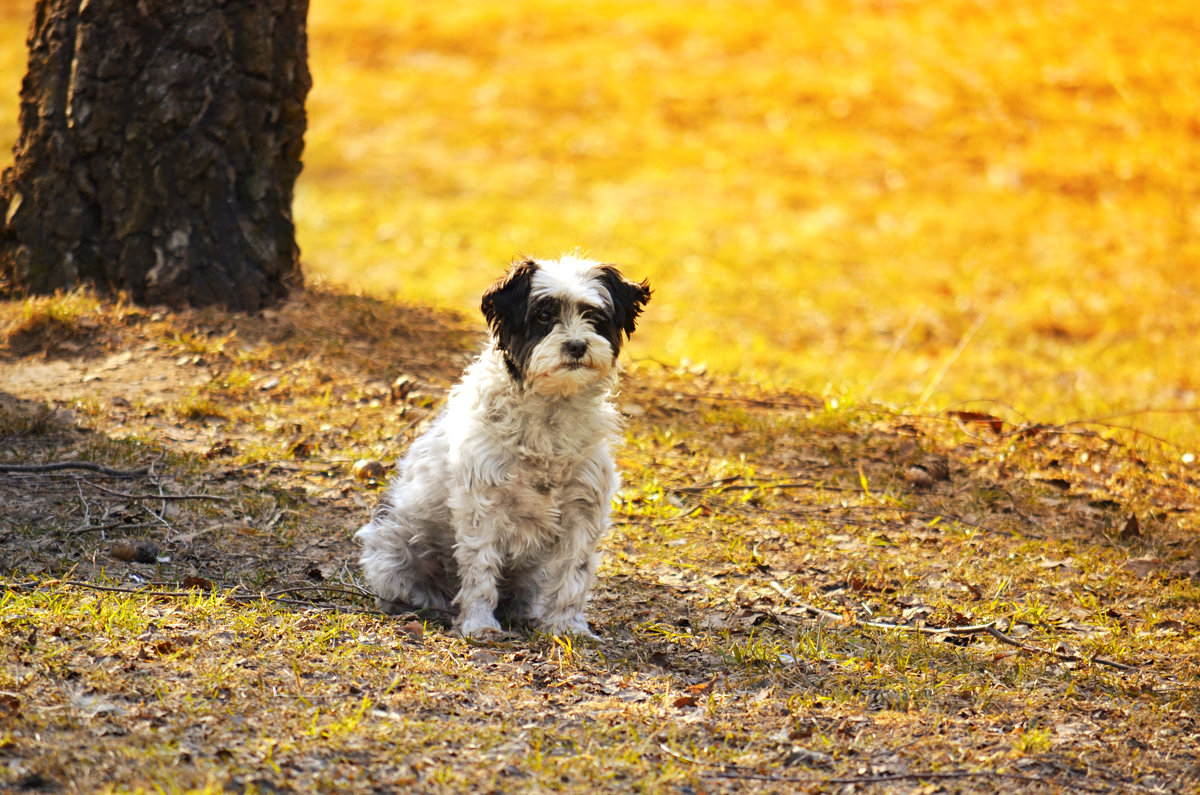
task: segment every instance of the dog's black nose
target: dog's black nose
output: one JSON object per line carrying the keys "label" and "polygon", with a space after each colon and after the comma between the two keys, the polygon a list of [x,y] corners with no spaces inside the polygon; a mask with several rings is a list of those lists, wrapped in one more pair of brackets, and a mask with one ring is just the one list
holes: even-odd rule
{"label": "dog's black nose", "polygon": [[572,340],[564,343],[564,351],[570,356],[576,359],[582,358],[587,350],[587,342],[580,340]]}

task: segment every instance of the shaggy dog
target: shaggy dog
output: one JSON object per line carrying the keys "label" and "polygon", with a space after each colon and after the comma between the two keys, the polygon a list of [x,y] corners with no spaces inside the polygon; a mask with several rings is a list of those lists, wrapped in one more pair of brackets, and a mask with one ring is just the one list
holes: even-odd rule
{"label": "shaggy dog", "polygon": [[546,633],[592,635],[583,611],[599,559],[597,544],[608,528],[611,502],[619,482],[609,448],[620,428],[619,415],[610,401],[618,380],[617,355],[651,293],[647,283],[631,283],[613,266],[574,257],[554,261],[520,260],[484,294],[481,309],[491,329],[491,339],[451,393],[441,414],[411,446],[371,521],[355,534],[363,546],[361,564],[381,610],[392,613],[423,606],[457,611],[456,630],[469,637],[501,632],[496,608],[509,620],[530,621]]}

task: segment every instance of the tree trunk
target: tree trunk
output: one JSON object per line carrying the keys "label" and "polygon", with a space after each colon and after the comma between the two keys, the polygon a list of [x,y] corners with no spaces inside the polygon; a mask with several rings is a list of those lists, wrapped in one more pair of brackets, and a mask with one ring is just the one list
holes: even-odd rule
{"label": "tree trunk", "polygon": [[306,0],[38,0],[29,37],[29,69],[21,87],[20,134],[13,167],[0,178],[0,279],[21,292],[44,293],[88,282],[102,291],[125,291],[135,302],[198,305],[216,304],[251,311],[278,301],[302,281],[291,210],[294,183],[300,171],[306,118],[304,104],[311,82],[307,66]]}

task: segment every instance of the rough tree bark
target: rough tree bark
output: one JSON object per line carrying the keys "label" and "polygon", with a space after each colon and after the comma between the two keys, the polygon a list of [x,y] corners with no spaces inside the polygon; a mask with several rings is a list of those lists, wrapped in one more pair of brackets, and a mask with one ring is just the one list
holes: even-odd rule
{"label": "rough tree bark", "polygon": [[122,290],[138,302],[199,305],[217,304],[252,311],[280,300],[302,281],[291,210],[294,183],[300,171],[306,117],[304,105],[311,82],[307,66],[306,0],[38,0],[29,36],[29,69],[21,87],[20,134],[13,167],[0,178],[0,280],[22,292],[43,293],[89,281],[103,291]]}

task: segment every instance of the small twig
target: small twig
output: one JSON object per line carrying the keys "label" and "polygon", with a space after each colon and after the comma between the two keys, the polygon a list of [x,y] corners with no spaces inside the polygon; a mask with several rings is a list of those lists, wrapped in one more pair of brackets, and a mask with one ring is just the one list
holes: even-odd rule
{"label": "small twig", "polygon": [[670,490],[677,493],[703,493],[707,491],[714,490],[731,485],[746,478],[740,475],[726,477],[717,479],[702,483],[696,483],[689,486],[671,487]]}
{"label": "small twig", "polygon": [[292,459],[272,459],[250,463],[223,470],[206,479],[209,480],[220,480],[248,470],[266,467],[277,467],[287,471],[300,472],[345,465],[353,462],[351,459],[333,459],[325,460],[309,459],[303,462]]}
{"label": "small twig", "polygon": [[[163,598],[191,598],[197,594],[197,590],[178,591],[156,590],[152,584],[135,588],[100,585],[83,581],[71,580],[58,580],[45,583],[43,585],[58,585],[81,588],[101,592],[116,593]],[[289,605],[331,610],[346,610],[347,608],[332,604],[282,598],[271,593],[234,593],[236,587],[220,592],[219,587],[210,592],[215,596],[240,604],[244,604],[265,601]],[[6,586],[15,589],[30,589],[14,584]],[[278,593],[287,593],[286,589]],[[37,590],[36,584],[32,589]]]}
{"label": "small twig", "polygon": [[767,482],[750,482],[743,484],[736,483],[737,480],[744,480],[744,476],[735,476],[714,481],[686,486],[669,487],[670,491],[681,494],[702,494],[707,492],[722,493],[733,491],[745,491],[779,489],[783,490],[794,489],[810,489],[828,491],[843,491],[858,490],[839,486],[834,486],[812,481],[804,481],[792,479]]}
{"label": "small twig", "polygon": [[738,403],[767,408],[798,409],[812,409],[821,405],[821,401],[814,399],[802,400],[794,400],[778,398],[754,398],[724,394],[712,393],[698,393],[667,389],[646,389],[645,392],[661,397],[681,397],[714,402],[727,402]]}
{"label": "small twig", "polygon": [[1136,672],[1141,669],[1137,666],[1133,666],[1117,662],[1101,657],[1084,658],[1077,655],[1068,654],[1026,644],[999,631],[994,625],[990,625],[985,632],[997,640],[1025,651],[1053,656],[1060,660],[1068,662],[1084,662],[1112,668],[1124,672]]}
{"label": "small twig", "polygon": [[796,600],[790,589],[786,589],[776,581],[772,581],[768,584],[781,595],[790,600],[795,606],[816,617],[827,620],[848,623],[853,626],[858,626],[933,635],[971,635],[987,633],[994,627],[994,621],[985,624],[954,627],[935,627],[900,625],[887,622],[872,620],[847,619],[844,615],[824,610],[813,605]]}
{"label": "small twig", "polygon": [[[1012,430],[999,434],[997,438],[1021,437],[1032,432],[1068,436],[1099,437],[1094,431],[1071,430],[1072,426],[1095,426],[1107,429],[1124,431],[1150,439],[1162,445],[1178,449],[1179,445],[1135,426],[1115,424],[1108,421],[1116,418],[1142,416],[1149,414],[1193,414],[1200,413],[1200,408],[1176,407],[1157,409],[1150,407],[1090,418],[1071,420],[1058,424],[1036,422],[1004,402],[994,399],[965,401],[952,405],[948,410],[956,407],[984,402],[998,405],[1021,419],[1020,423],[1007,423],[1014,426]],[[946,417],[926,415],[912,415],[927,419],[942,420]]]}
{"label": "small twig", "polygon": [[786,599],[791,600],[794,606],[801,608],[806,612],[815,617],[831,621],[844,622],[846,618],[840,614],[818,608],[814,606],[800,601],[792,594],[791,589],[785,589],[781,584],[773,580],[769,582],[769,586]]}
{"label": "small twig", "polygon": [[166,494],[137,494],[121,492],[94,484],[89,484],[94,488],[108,495],[134,500],[175,501],[200,500],[217,501],[234,501],[233,497],[222,495],[194,494],[180,494],[176,495]]}
{"label": "small twig", "polygon": [[145,467],[134,470],[120,470],[85,461],[62,461],[43,464],[12,464],[0,463],[0,472],[27,473],[34,473],[49,472],[75,469],[94,472],[113,477],[134,477],[143,476],[149,473],[149,467]]}
{"label": "small twig", "polygon": [[[355,590],[326,586],[296,586],[269,592],[251,593],[234,593],[241,586],[226,587],[216,585],[210,594],[237,604],[250,604],[264,601],[296,607],[373,615],[389,615],[380,611],[368,608],[353,608],[326,602],[282,598],[284,594],[315,590],[320,590],[357,596],[374,598],[374,594],[357,586],[350,586]],[[64,579],[37,583],[0,583],[0,588],[21,591],[34,591],[46,586],[58,585],[81,588],[100,592],[117,593],[158,598],[193,598],[198,590],[176,591],[155,589],[160,583],[152,583],[134,588],[100,585],[83,581]],[[432,614],[452,616],[452,612],[431,607],[415,608],[411,611],[413,615]]]}
{"label": "small twig", "polygon": [[1071,425],[1094,425],[1105,429],[1126,431],[1152,440],[1164,446],[1176,449],[1182,449],[1181,445],[1165,438],[1148,432],[1133,426],[1101,422],[1090,420],[1078,420],[1065,423],[1061,426],[1064,430]]}
{"label": "small twig", "polygon": [[153,526],[163,526],[170,534],[176,532],[176,528],[171,523],[165,519],[164,515],[161,515],[153,510],[150,506],[140,503],[139,502],[138,506],[142,512],[146,513],[157,522]]}
{"label": "small twig", "polygon": [[338,593],[361,597],[374,598],[374,594],[367,590],[357,586],[343,587],[324,585],[303,585],[285,588],[268,592],[264,595],[270,598],[275,598],[287,594],[310,592],[314,591],[319,592]]}
{"label": "small twig", "polygon": [[699,504],[689,510],[681,512],[673,516],[667,518],[647,517],[636,517],[628,514],[624,514],[621,520],[622,524],[649,527],[657,527],[682,521],[702,511],[706,506]]}
{"label": "small twig", "polygon": [[[686,763],[704,767],[715,768],[714,777],[779,782],[807,783],[825,785],[883,784],[891,782],[921,780],[946,780],[976,778],[995,778],[1032,783],[1048,783],[1044,778],[994,771],[963,771],[899,773],[877,776],[835,777],[811,776],[781,776],[751,771],[742,766],[730,763],[716,763],[695,759],[672,749],[664,743],[660,743],[659,748],[669,755]],[[1106,792],[1108,789],[1100,789],[1067,782],[1054,781],[1058,785],[1089,792]]]}
{"label": "small twig", "polygon": [[951,521],[962,526],[988,533],[998,533],[1015,537],[1038,539],[1043,537],[1030,533],[1017,533],[1016,531],[1002,530],[970,521],[950,513],[907,508],[891,505],[845,505],[841,506],[794,507],[786,509],[791,513],[801,515],[849,513],[854,512],[873,512],[877,513],[892,512],[913,517]]}
{"label": "small twig", "polygon": [[831,621],[839,621],[853,627],[868,627],[889,631],[908,632],[931,635],[964,636],[986,634],[1004,643],[1028,652],[1049,655],[1066,662],[1083,662],[1112,668],[1124,672],[1139,672],[1139,667],[1116,662],[1102,657],[1085,658],[1026,644],[999,631],[994,622],[956,627],[934,627],[903,625],[880,621],[865,621],[824,610],[800,601],[795,598],[790,589],[786,589],[775,580],[768,584],[778,593],[806,612],[816,617]]}
{"label": "small twig", "polygon": [[165,498],[165,491],[161,478],[153,477],[152,484],[157,488],[158,496],[164,498],[157,513],[164,521],[167,513],[168,503]]}
{"label": "small twig", "polygon": [[76,484],[79,497],[82,504],[84,513],[83,522],[83,526],[86,527],[91,524],[91,509],[83,493],[82,486],[77,482]]}
{"label": "small twig", "polygon": [[94,532],[104,532],[117,529],[126,530],[142,529],[161,526],[157,523],[127,523],[118,521],[97,525],[89,525],[85,524],[69,532],[74,535],[82,535]]}

